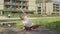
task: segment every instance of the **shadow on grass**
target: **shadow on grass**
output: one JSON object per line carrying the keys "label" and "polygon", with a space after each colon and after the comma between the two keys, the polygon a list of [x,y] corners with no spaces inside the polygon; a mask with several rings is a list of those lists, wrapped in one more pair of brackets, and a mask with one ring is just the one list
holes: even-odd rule
{"label": "shadow on grass", "polygon": [[49,23],[45,25],[46,27],[51,28],[56,30],[60,30],[60,21],[54,21],[56,22]]}

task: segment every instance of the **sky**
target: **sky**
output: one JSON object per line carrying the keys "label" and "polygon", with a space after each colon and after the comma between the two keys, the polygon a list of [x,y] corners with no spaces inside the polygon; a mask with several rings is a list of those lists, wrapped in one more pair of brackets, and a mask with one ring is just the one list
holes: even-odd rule
{"label": "sky", "polygon": [[52,1],[56,1],[60,2],[60,0],[54,0]]}

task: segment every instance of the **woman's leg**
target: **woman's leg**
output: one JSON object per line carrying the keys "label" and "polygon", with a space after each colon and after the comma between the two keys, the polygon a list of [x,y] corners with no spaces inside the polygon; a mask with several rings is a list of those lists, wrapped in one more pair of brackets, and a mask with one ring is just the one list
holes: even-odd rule
{"label": "woman's leg", "polygon": [[30,28],[35,29],[39,27],[39,25],[34,25]]}
{"label": "woman's leg", "polygon": [[27,30],[31,30],[31,27],[25,26],[24,25],[26,31]]}

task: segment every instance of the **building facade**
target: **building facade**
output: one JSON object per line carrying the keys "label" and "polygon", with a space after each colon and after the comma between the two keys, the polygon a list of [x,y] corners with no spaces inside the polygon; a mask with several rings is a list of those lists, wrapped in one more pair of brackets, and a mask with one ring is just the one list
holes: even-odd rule
{"label": "building facade", "polygon": [[59,2],[54,2],[53,5],[53,14],[60,14],[60,2],[58,3]]}
{"label": "building facade", "polygon": [[19,11],[20,13],[22,8],[24,11],[28,10],[28,2],[30,1],[26,0],[0,0],[1,1],[0,4],[0,15],[4,15],[2,14],[6,12],[6,11],[10,12],[8,11],[13,12],[18,12]]}
{"label": "building facade", "polygon": [[0,0],[1,1],[0,4],[0,15],[2,15],[2,12],[4,8],[4,0]]}
{"label": "building facade", "polygon": [[[13,12],[17,12],[17,11],[21,12],[21,8],[22,9],[27,12],[28,11],[35,11],[36,9],[36,5],[35,1],[37,0],[0,0],[1,1],[0,4],[1,10],[5,11],[4,12],[8,11]],[[2,11],[1,14],[3,13]]]}
{"label": "building facade", "polygon": [[37,0],[29,0],[29,4],[28,2],[29,5],[28,10],[36,10],[35,7],[36,9],[36,5],[35,1]]}
{"label": "building facade", "polygon": [[46,3],[39,3],[37,7],[37,13],[50,15],[53,14],[60,14],[60,2],[50,2]]}
{"label": "building facade", "polygon": [[60,14],[60,2],[48,2],[44,1],[38,2],[36,4],[36,0],[0,0],[1,1],[0,4],[0,15],[3,15],[3,13],[7,12],[11,13],[9,12],[21,12],[21,9],[25,11],[26,12],[31,12],[29,11],[39,14],[45,14],[49,15],[54,14]]}
{"label": "building facade", "polygon": [[27,10],[28,8],[28,0],[4,0],[4,11],[20,11],[21,7],[23,10]]}

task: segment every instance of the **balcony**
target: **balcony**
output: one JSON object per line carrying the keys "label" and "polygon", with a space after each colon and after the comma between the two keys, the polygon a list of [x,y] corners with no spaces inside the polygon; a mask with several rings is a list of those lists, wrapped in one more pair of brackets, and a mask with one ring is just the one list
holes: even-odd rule
{"label": "balcony", "polygon": [[37,7],[41,7],[42,4],[37,4]]}
{"label": "balcony", "polygon": [[22,4],[18,3],[14,3],[11,5],[18,5],[22,6]]}
{"label": "balcony", "polygon": [[3,4],[7,5],[10,5],[10,2],[6,2]]}
{"label": "balcony", "polygon": [[12,3],[12,5],[17,5],[24,6],[22,5],[27,6],[28,6],[28,3],[24,3],[20,2],[22,3],[17,2],[13,2],[15,3]]}
{"label": "balcony", "polygon": [[16,8],[17,12],[18,11],[22,10],[20,8]]}
{"label": "balcony", "polygon": [[21,4],[24,6],[28,6],[28,4]]}
{"label": "balcony", "polygon": [[4,11],[16,11],[16,9],[14,8],[4,8]]}
{"label": "balcony", "polygon": [[12,5],[15,5],[15,3],[12,3]]}
{"label": "balcony", "polygon": [[[9,8],[5,7],[4,10],[5,11],[21,11],[21,8],[20,7],[12,7],[14,8],[8,7]],[[29,9],[23,8],[22,8],[25,12],[26,11]]]}
{"label": "balcony", "polygon": [[21,3],[15,3],[15,5],[19,5]]}
{"label": "balcony", "polygon": [[22,10],[26,11],[29,10],[25,8]]}
{"label": "balcony", "polygon": [[24,6],[29,6],[26,4],[15,3],[15,5]]}
{"label": "balcony", "polygon": [[8,8],[4,8],[4,11],[10,11],[12,9]]}
{"label": "balcony", "polygon": [[27,0],[16,0],[19,1],[29,1]]}

